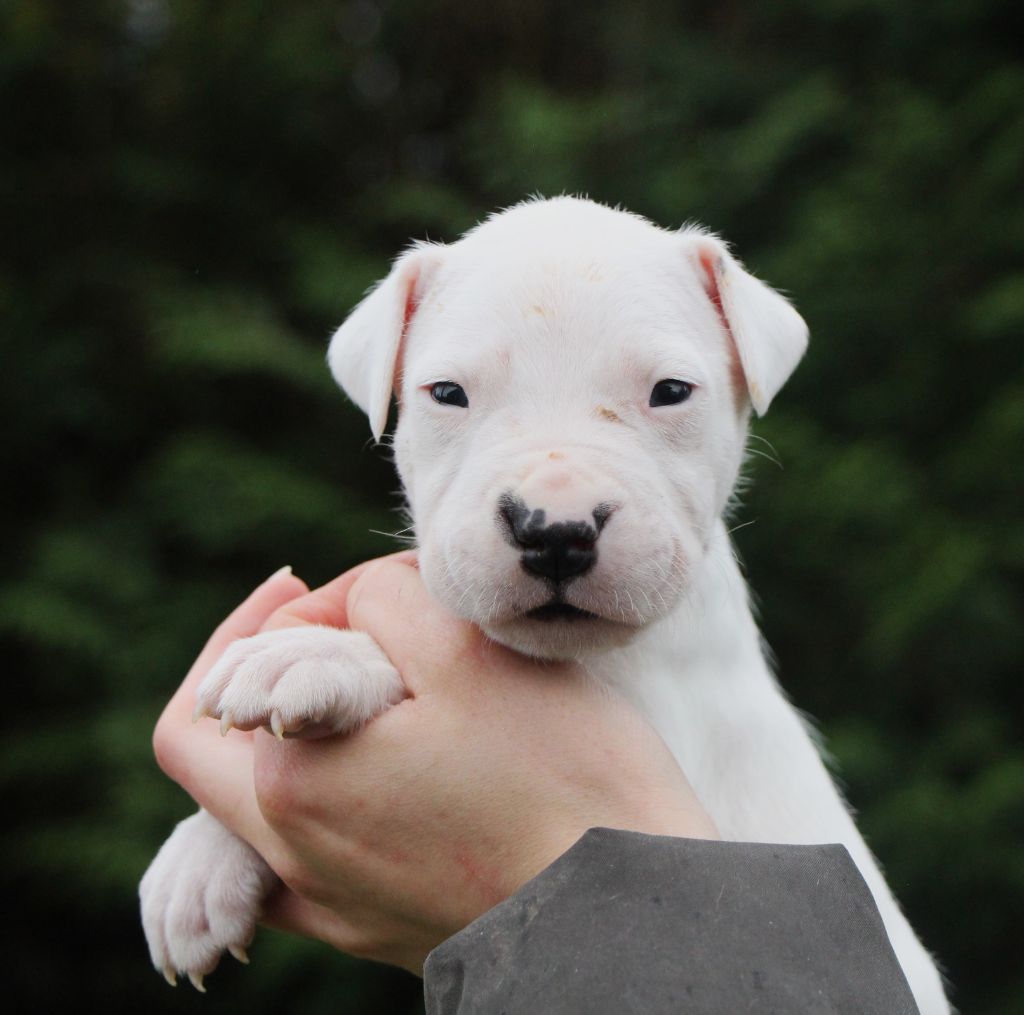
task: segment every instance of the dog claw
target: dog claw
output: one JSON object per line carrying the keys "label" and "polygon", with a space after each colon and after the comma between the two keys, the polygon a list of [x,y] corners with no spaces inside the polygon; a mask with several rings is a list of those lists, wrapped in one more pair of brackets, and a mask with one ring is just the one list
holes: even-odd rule
{"label": "dog claw", "polygon": [[188,974],[189,979],[195,989],[202,993],[206,993],[206,989],[203,982],[203,978],[204,974],[190,971]]}
{"label": "dog claw", "polygon": [[173,987],[177,987],[177,979],[176,974],[173,968],[168,966],[162,969],[162,974],[167,983]]}
{"label": "dog claw", "polygon": [[278,710],[272,710],[270,718],[270,725],[274,736],[279,740],[284,740],[284,725],[280,714]]}
{"label": "dog claw", "polygon": [[229,945],[228,949],[231,955],[238,961],[243,964],[248,965],[250,961],[246,949],[242,947],[234,945]]}
{"label": "dog claw", "polygon": [[231,711],[225,710],[222,715],[220,726],[220,734],[224,738],[231,729],[233,725],[233,717]]}

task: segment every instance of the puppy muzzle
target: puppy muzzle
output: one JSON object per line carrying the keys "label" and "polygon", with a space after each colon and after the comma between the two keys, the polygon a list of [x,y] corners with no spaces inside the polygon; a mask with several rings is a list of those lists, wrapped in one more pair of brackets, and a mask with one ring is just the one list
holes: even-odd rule
{"label": "puppy muzzle", "polygon": [[568,582],[589,572],[596,564],[598,553],[597,544],[601,533],[615,509],[615,504],[601,503],[591,510],[589,519],[548,521],[545,507],[530,506],[520,497],[506,491],[499,499],[496,520],[507,543],[520,552],[521,567],[528,573],[551,584],[557,597]]}

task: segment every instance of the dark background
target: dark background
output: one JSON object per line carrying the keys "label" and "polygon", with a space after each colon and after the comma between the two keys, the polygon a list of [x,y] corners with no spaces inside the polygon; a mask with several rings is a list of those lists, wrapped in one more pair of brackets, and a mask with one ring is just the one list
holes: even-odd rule
{"label": "dark background", "polygon": [[211,978],[208,997],[169,987],[149,968],[134,901],[138,877],[189,801],[155,769],[148,740],[157,714],[210,629],[256,582],[286,562],[312,583],[392,547],[396,483],[385,453],[367,449],[367,424],[332,385],[322,361],[328,334],[409,237],[453,239],[489,211],[533,193],[585,192],[674,226],[695,218],[728,237],[753,271],[791,293],[813,330],[810,354],[757,431],[747,493],[737,535],[785,687],[821,723],[867,837],[925,942],[944,960],[965,1013],[1024,1013],[1024,740],[1021,730],[1024,394],[1024,204],[1024,46],[1011,26],[1018,7],[1002,0],[777,0],[771,3],[658,2],[199,0],[0,0],[0,310],[4,356],[0,379],[3,556],[0,621],[6,688],[2,739],[5,1001],[30,1011],[415,1013],[417,980],[263,931],[248,970],[230,964]]}

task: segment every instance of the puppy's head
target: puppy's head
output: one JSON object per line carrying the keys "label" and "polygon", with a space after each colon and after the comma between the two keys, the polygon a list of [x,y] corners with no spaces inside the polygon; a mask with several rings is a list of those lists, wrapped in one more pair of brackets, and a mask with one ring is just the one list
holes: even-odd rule
{"label": "puppy's head", "polygon": [[394,444],[419,543],[424,580],[439,600],[507,646],[544,658],[567,658],[625,642],[640,629],[671,610],[695,573],[734,484],[742,456],[750,407],[762,414],[806,350],[806,324],[782,297],[744,271],[717,239],[697,229],[665,232],[639,217],[575,198],[528,202],[496,215],[452,245],[418,245],[409,250],[334,335],[329,352],[330,367],[349,396],[368,413],[375,437],[382,435],[393,390],[401,405]]}

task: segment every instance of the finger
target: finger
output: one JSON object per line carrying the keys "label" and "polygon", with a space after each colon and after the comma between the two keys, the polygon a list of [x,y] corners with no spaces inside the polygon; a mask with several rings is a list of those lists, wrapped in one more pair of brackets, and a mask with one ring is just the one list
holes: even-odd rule
{"label": "finger", "polygon": [[191,719],[167,709],[160,718],[153,736],[154,751],[161,769],[184,789],[198,804],[269,859],[271,846],[276,847],[276,841],[262,816],[256,799],[253,774],[254,753],[253,734],[234,731],[226,738],[222,738],[215,723],[192,724]]}
{"label": "finger", "polygon": [[165,710],[165,715],[169,713],[190,720],[195,704],[195,689],[202,678],[231,642],[258,632],[262,623],[280,607],[308,590],[304,582],[293,574],[290,565],[274,573],[253,591],[217,628],[207,642]]}
{"label": "finger", "polygon": [[339,929],[339,924],[343,926],[340,915],[333,910],[301,897],[283,884],[264,904],[260,920],[261,924],[283,931],[328,942],[332,942]]}
{"label": "finger", "polygon": [[424,945],[418,954],[413,947],[411,955],[387,947],[380,938],[381,914],[376,906],[355,905],[352,909],[343,904],[341,909],[330,908],[300,897],[284,886],[265,903],[260,920],[261,924],[291,933],[320,940],[339,950],[353,955],[400,966],[421,977],[423,959],[437,941]]}
{"label": "finger", "polygon": [[[274,574],[258,588],[217,629],[162,716],[154,738],[161,767],[202,806],[265,855],[276,844],[259,809],[253,785],[253,734],[235,730],[223,739],[215,723],[191,723],[196,685],[231,641],[274,626],[284,627],[310,623],[346,624],[345,602],[347,590],[365,568],[365,564],[313,593],[286,568]],[[407,551],[394,556],[404,560],[415,560],[415,554]]]}
{"label": "finger", "polygon": [[191,721],[196,685],[233,640],[256,633],[264,620],[283,604],[307,591],[307,586],[286,567],[276,572],[255,589],[214,631],[161,716],[154,734],[154,745],[161,767],[199,803],[230,828],[251,842],[257,830],[265,826],[256,803],[253,787],[251,735],[236,733],[226,740],[220,738],[216,725],[211,723],[195,725]]}
{"label": "finger", "polygon": [[[260,630],[265,631],[307,625],[323,625],[340,628],[349,627],[347,601],[350,590],[359,577],[380,561],[369,561],[359,565],[323,586],[284,603],[262,622]],[[405,550],[381,559],[388,561],[401,561],[412,567],[416,560],[416,551]]]}
{"label": "finger", "polygon": [[236,639],[257,633],[262,623],[276,610],[284,604],[308,591],[306,584],[292,573],[291,565],[277,571],[256,588],[217,628],[196,660],[193,669],[208,669],[220,656],[226,646]]}
{"label": "finger", "polygon": [[192,798],[230,830],[242,838],[268,860],[277,850],[277,837],[266,824],[256,800],[253,776],[253,744],[251,735],[215,739],[198,731],[193,735],[191,730],[188,735],[191,742],[187,745],[188,769],[181,783]]}
{"label": "finger", "polygon": [[351,627],[368,632],[375,639],[398,670],[414,695],[422,686],[421,659],[436,658],[438,653],[450,653],[453,658],[479,654],[482,662],[488,643],[478,629],[452,615],[429,595],[418,570],[401,561],[383,560],[366,569],[352,585],[348,593],[347,612]]}

